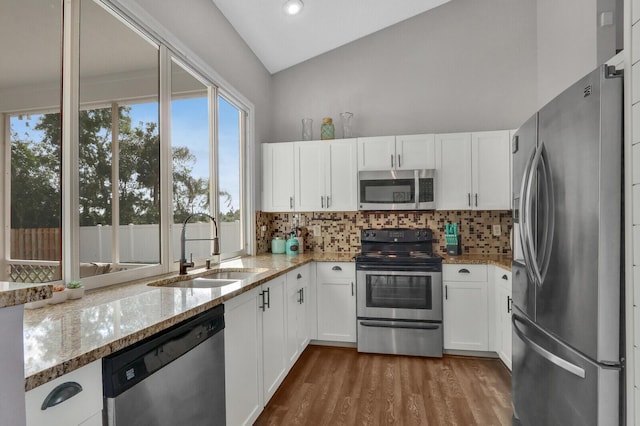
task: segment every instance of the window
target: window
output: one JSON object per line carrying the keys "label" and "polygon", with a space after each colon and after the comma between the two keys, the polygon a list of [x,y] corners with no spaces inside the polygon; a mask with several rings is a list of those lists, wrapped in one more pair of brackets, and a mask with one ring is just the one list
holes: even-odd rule
{"label": "window", "polygon": [[185,236],[193,241],[189,241],[184,254],[186,259],[202,260],[210,257],[213,250],[211,239],[213,235],[209,219],[205,214],[212,214],[210,207],[211,193],[212,155],[210,131],[209,89],[174,59],[171,64],[171,117],[172,129],[171,138],[172,144],[173,216],[174,224],[172,236],[174,261],[179,261],[181,254],[180,240],[183,223],[191,215],[196,214],[185,228]]}
{"label": "window", "polygon": [[79,209],[80,279],[160,263],[160,207],[159,80],[159,48],[92,0],[83,0],[81,4],[80,47],[79,177]]}
{"label": "window", "polygon": [[0,65],[0,140],[4,149],[5,182],[2,202],[8,206],[3,229],[5,242],[1,247],[4,264],[2,280],[24,282],[49,282],[61,279],[61,208],[60,160],[61,130],[60,101],[61,87],[62,4],[61,0],[5,0],[0,18],[0,40],[11,40],[5,47]]}
{"label": "window", "polygon": [[244,113],[222,96],[218,96],[218,164],[219,198],[220,235],[221,249],[223,253],[239,253],[244,249],[243,218],[243,199],[242,182],[243,170],[242,165],[243,143]]}
{"label": "window", "polygon": [[[205,213],[216,218],[223,259],[246,253],[247,230],[251,225],[245,201],[245,125],[250,109],[247,102],[231,91],[221,90],[206,75],[216,73],[194,68],[183,56],[144,33],[139,25],[109,6],[109,0],[76,0],[66,3],[63,15],[62,0],[6,0],[9,13],[0,15],[0,37],[11,41],[5,53],[6,61],[0,61],[0,136],[6,159],[0,166],[5,177],[1,211],[8,212],[0,229],[6,243],[0,247],[4,280],[39,282],[80,279],[90,288],[177,270],[182,223],[190,214]],[[200,260],[211,257],[214,226],[201,214],[188,225],[189,237],[203,241],[190,241],[187,250]],[[67,49],[62,35],[79,33],[79,49]],[[79,22],[64,19],[74,16],[79,7]],[[77,62],[79,73],[71,72]],[[170,98],[170,105],[159,102]]]}

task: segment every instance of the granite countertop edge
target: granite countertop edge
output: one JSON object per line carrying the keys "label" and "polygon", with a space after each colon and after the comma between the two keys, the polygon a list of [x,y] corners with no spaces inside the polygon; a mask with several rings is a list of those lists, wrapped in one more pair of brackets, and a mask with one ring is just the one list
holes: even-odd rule
{"label": "granite countertop edge", "polygon": [[49,284],[34,284],[26,283],[4,282],[0,282],[0,308],[5,308],[22,305],[28,303],[47,299],[51,297],[53,290],[53,285]]}

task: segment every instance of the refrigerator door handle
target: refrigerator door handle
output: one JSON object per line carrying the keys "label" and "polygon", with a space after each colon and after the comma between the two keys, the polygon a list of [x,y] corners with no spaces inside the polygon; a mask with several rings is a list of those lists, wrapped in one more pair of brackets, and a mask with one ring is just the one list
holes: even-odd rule
{"label": "refrigerator door handle", "polygon": [[582,368],[550,352],[528,338],[518,327],[517,322],[519,322],[516,315],[512,315],[512,321],[513,329],[517,336],[536,353],[550,362],[563,369],[583,379],[586,377],[585,370]]}
{"label": "refrigerator door handle", "polygon": [[524,231],[527,235],[526,239],[528,243],[530,268],[533,272],[534,280],[540,288],[544,280],[543,279],[538,262],[538,253],[534,244],[533,225],[530,219],[533,217],[533,199],[532,194],[534,190],[533,185],[533,180],[532,176],[536,175],[542,160],[542,155],[546,150],[543,143],[541,143],[536,150],[531,167],[529,171],[529,178],[527,182],[527,200],[525,200],[525,213],[529,223],[524,226]]}
{"label": "refrigerator door handle", "polygon": [[520,205],[519,205],[521,229],[519,233],[520,241],[522,249],[522,253],[525,261],[525,270],[530,279],[535,282],[535,277],[532,271],[531,264],[531,248],[529,240],[529,235],[532,234],[529,223],[531,219],[532,211],[528,209],[532,202],[529,200],[531,187],[530,182],[533,169],[532,166],[537,150],[536,149],[529,160],[527,161],[523,175],[520,193]]}
{"label": "refrigerator door handle", "polygon": [[[545,225],[543,237],[540,246],[542,250],[541,254],[541,261],[538,274],[541,286],[546,277],[550,261],[554,233],[555,207],[553,185],[552,175],[547,152],[543,141],[540,150],[540,164],[542,180],[542,188],[544,188],[544,195],[546,204],[546,208],[544,214],[544,221]],[[535,266],[538,267],[537,261]]]}

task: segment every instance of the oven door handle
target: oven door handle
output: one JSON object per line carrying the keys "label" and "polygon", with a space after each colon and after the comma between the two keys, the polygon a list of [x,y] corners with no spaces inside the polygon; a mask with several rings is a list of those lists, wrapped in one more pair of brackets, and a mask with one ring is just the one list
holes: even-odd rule
{"label": "oven door handle", "polygon": [[389,328],[406,329],[417,329],[432,330],[436,330],[440,328],[440,324],[390,324],[387,322],[380,322],[364,321],[359,322],[362,326],[369,327]]}

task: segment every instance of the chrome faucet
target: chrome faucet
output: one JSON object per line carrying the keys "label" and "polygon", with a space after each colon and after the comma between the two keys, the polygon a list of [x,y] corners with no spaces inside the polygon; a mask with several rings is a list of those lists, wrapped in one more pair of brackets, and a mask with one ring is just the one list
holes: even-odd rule
{"label": "chrome faucet", "polygon": [[[179,272],[180,275],[185,275],[187,272],[187,268],[195,266],[192,257],[187,263],[185,251],[186,241],[213,241],[213,251],[212,255],[219,255],[219,243],[217,222],[212,216],[206,213],[195,213],[188,216],[184,221],[181,233],[181,254]],[[206,216],[210,218],[214,225],[215,235],[213,239],[209,238],[205,238],[187,239],[185,236],[187,223],[195,216]]]}

